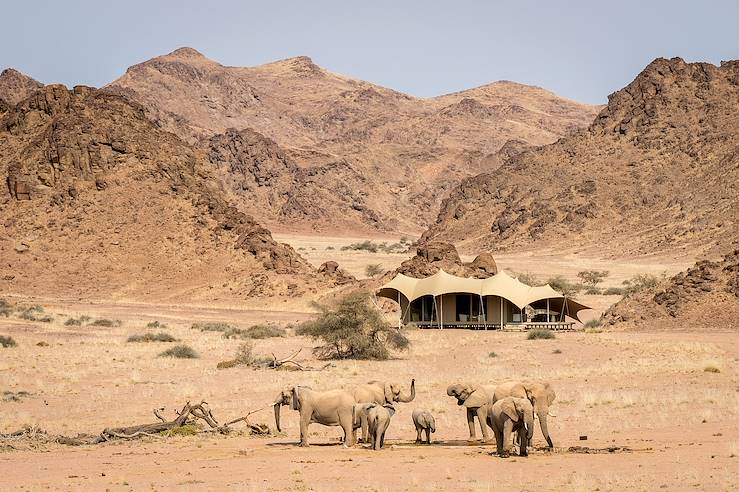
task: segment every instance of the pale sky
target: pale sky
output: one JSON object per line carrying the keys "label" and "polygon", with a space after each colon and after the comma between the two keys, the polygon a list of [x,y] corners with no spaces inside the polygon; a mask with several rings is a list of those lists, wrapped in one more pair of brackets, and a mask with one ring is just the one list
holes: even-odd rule
{"label": "pale sky", "polygon": [[629,83],[653,58],[679,56],[689,61],[719,62],[739,58],[739,1],[539,1],[329,1],[137,1],[110,2],[37,0],[4,2],[0,32],[0,68],[13,67],[45,83],[60,82],[70,86],[78,84],[101,86],[121,75],[128,66],[187,45],[225,65],[250,66],[298,55],[308,55],[323,68],[422,97],[444,94],[504,79],[543,87],[566,97],[589,103],[605,103],[607,95]]}

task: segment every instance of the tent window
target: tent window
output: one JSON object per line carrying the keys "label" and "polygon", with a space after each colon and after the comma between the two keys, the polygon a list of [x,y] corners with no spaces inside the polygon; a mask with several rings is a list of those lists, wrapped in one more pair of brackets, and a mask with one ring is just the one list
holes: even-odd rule
{"label": "tent window", "polygon": [[432,296],[424,296],[411,302],[410,311],[410,322],[425,322],[434,321],[436,317],[435,314],[435,304]]}
{"label": "tent window", "polygon": [[478,295],[462,294],[456,294],[456,320],[464,322],[467,321],[479,320],[479,316],[481,315],[481,310],[480,299]]}

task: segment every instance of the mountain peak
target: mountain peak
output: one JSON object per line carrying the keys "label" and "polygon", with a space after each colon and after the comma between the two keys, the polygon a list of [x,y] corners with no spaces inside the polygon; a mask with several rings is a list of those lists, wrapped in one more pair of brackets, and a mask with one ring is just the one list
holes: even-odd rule
{"label": "mountain peak", "polygon": [[204,55],[195,49],[190,47],[180,47],[167,55],[167,56],[179,58],[184,59],[207,59]]}
{"label": "mountain peak", "polygon": [[40,82],[12,68],[7,68],[0,73],[0,98],[11,104],[15,104],[26,98],[35,90],[43,86]]}

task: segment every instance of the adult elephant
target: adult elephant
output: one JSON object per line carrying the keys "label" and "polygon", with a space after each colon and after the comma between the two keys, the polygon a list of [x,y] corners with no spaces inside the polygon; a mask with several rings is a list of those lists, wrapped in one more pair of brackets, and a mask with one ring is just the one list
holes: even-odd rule
{"label": "adult elephant", "polygon": [[469,430],[469,441],[477,441],[474,422],[474,417],[477,416],[482,433],[484,442],[488,442],[491,440],[486,422],[487,412],[488,408],[487,404],[492,404],[492,398],[495,390],[495,386],[485,385],[476,385],[469,383],[457,383],[450,385],[447,389],[447,395],[457,398],[457,404],[466,408],[467,419]]}
{"label": "adult elephant", "polygon": [[341,426],[344,432],[344,446],[354,446],[353,419],[353,408],[356,402],[352,394],[344,390],[332,390],[321,392],[314,391],[308,387],[300,386],[294,386],[280,392],[274,402],[274,413],[277,430],[281,432],[280,419],[280,412],[281,406],[290,406],[291,409],[299,411],[300,417],[300,446],[308,447],[308,426],[312,423],[317,423],[328,426]]}
{"label": "adult elephant", "polygon": [[[356,386],[352,390],[352,395],[357,403],[377,403],[381,405],[387,404],[391,405],[396,402],[405,403],[413,401],[416,395],[415,390],[415,379],[412,379],[409,392],[403,392],[401,385],[397,383],[393,382],[371,381],[368,383]],[[359,414],[360,421],[359,424],[362,429],[362,441],[366,443],[368,439],[368,426],[367,419],[364,413]]]}
{"label": "adult elephant", "polygon": [[508,396],[523,398],[527,398],[533,406],[534,412],[538,417],[542,433],[549,447],[553,448],[553,443],[548,431],[547,422],[547,417],[550,406],[557,397],[552,387],[548,382],[515,381],[500,384],[495,389],[493,396],[493,403]]}

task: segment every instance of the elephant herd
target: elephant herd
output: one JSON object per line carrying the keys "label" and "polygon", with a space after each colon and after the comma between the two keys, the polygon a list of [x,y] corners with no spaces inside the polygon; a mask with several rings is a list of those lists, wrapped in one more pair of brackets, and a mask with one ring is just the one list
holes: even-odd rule
{"label": "elephant herd", "polygon": [[[395,412],[394,403],[410,403],[415,397],[415,378],[411,383],[409,392],[404,392],[399,384],[374,381],[351,388],[325,391],[316,391],[304,386],[294,386],[282,390],[274,401],[274,413],[277,430],[281,432],[280,413],[282,405],[300,412],[300,446],[308,446],[308,426],[312,423],[342,427],[344,446],[352,446],[356,443],[355,430],[362,428],[362,442],[370,444],[372,449],[378,450],[384,446],[385,433]],[[520,455],[525,457],[534,432],[534,415],[538,417],[542,433],[549,447],[554,447],[546,425],[549,407],[556,397],[550,383],[538,381],[512,381],[493,386],[458,383],[450,385],[447,389],[447,395],[455,398],[458,405],[465,407],[470,441],[476,441],[474,418],[477,417],[484,443],[491,442],[489,429],[493,431],[499,456],[508,456],[512,447],[512,437],[515,432]],[[417,432],[416,442],[431,443],[430,434],[436,431],[435,419],[429,410],[415,409],[412,414],[412,420]]]}

